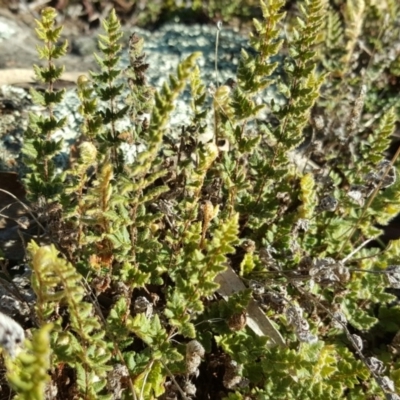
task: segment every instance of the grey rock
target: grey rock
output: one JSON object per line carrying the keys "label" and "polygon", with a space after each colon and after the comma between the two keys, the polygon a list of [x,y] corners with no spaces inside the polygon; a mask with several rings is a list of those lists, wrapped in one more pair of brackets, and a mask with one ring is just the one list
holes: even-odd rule
{"label": "grey rock", "polygon": [[[234,78],[239,61],[241,49],[245,47],[247,51],[252,51],[248,46],[248,40],[237,32],[229,28],[220,30],[218,52],[218,77],[215,73],[215,50],[217,27],[213,26],[195,25],[190,26],[174,23],[170,23],[163,26],[157,31],[150,31],[142,29],[125,29],[123,41],[124,49],[121,55],[121,69],[129,66],[129,57],[127,48],[130,34],[134,32],[145,40],[144,51],[146,55],[146,62],[150,65],[147,74],[149,84],[159,89],[172,73],[176,75],[177,64],[194,52],[201,52],[202,54],[198,61],[203,81],[206,87],[222,84],[229,78]],[[67,125],[61,130],[54,133],[53,138],[58,139],[62,137],[64,141],[63,154],[56,159],[61,170],[66,167],[70,147],[81,133],[81,125],[82,119],[78,112],[79,101],[75,89],[68,89],[63,103],[55,107],[55,116],[58,118],[67,117]],[[180,125],[190,124],[189,111],[189,93],[187,89],[176,102],[174,111],[171,116],[170,129],[180,132]],[[90,57],[90,69],[96,70],[96,65],[91,54],[97,45],[97,32],[91,36],[73,39],[75,50],[81,56],[72,58],[76,60],[84,60],[87,64]],[[22,115],[14,121],[14,125],[22,128],[16,133],[5,132],[0,123],[0,137],[8,133],[8,142],[16,143],[21,142],[23,132],[26,128],[27,120],[27,111],[41,112],[40,107],[32,105],[24,108]],[[126,159],[132,161],[140,149],[133,147],[125,146]],[[123,129],[129,128],[131,124],[128,118],[124,121],[120,121],[118,128]],[[77,62],[74,70],[82,70],[83,63]],[[124,105],[124,99],[128,93],[124,93],[120,100],[120,106]],[[19,152],[14,149],[7,149],[17,157]],[[33,36],[28,27],[28,34]],[[69,61],[71,65],[71,56],[68,56]],[[25,96],[29,97],[24,90]],[[13,90],[8,88],[2,90]]]}

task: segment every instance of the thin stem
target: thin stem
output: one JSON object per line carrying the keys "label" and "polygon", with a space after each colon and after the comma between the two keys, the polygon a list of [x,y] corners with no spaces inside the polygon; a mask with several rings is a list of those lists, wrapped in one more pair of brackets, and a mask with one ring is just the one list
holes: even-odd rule
{"label": "thin stem", "polygon": [[362,243],[362,244],[352,251],[349,255],[342,259],[342,262],[345,263],[355,254],[364,247],[370,242],[373,240],[374,240],[374,238],[370,238]]}
{"label": "thin stem", "polygon": [[218,80],[218,56],[219,38],[220,32],[222,28],[222,22],[218,20],[217,25],[216,41],[215,48],[215,75],[216,87],[220,86],[219,85]]}
{"label": "thin stem", "polygon": [[387,168],[386,169],[380,181],[374,190],[372,194],[365,205],[361,214],[356,223],[351,230],[350,234],[345,240],[342,245],[338,253],[341,254],[346,246],[353,236],[357,229],[359,224],[365,216],[368,209],[377,195],[381,187],[384,180],[396,161],[400,154],[400,146],[396,152]]}
{"label": "thin stem", "polygon": [[326,313],[342,327],[345,333],[347,338],[350,342],[358,355],[362,361],[368,369],[378,385],[386,395],[387,391],[383,386],[380,380],[380,376],[376,371],[372,370],[368,362],[367,357],[365,357],[353,336],[347,327],[347,324],[343,322],[338,318],[326,307],[322,303],[316,299],[309,293],[298,287],[299,292],[307,297],[315,304],[319,307],[323,309]]}
{"label": "thin stem", "polygon": [[182,390],[180,386],[177,382],[173,374],[167,366],[165,362],[161,359],[160,360],[166,370],[172,381],[180,393],[182,397],[183,400],[189,400],[189,399],[185,394],[183,390]]}
{"label": "thin stem", "polygon": [[19,204],[23,206],[34,220],[38,225],[39,227],[43,229],[43,231],[47,231],[46,230],[36,217],[34,215],[31,211],[27,205],[26,205],[21,201],[14,195],[6,190],[0,189],[0,192],[2,192],[10,196],[16,200]]}

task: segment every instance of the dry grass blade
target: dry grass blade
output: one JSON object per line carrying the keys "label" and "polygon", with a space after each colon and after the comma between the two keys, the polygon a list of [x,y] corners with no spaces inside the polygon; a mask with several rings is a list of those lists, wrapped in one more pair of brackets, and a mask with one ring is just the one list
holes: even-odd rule
{"label": "dry grass blade", "polygon": [[[247,309],[248,316],[247,317],[247,325],[253,332],[260,336],[267,336],[272,339],[271,348],[275,345],[282,346],[286,345],[282,336],[259,306],[255,300],[251,300]],[[240,278],[229,265],[226,270],[217,276],[215,280],[220,286],[218,293],[226,299],[233,294],[246,289],[246,287]]]}

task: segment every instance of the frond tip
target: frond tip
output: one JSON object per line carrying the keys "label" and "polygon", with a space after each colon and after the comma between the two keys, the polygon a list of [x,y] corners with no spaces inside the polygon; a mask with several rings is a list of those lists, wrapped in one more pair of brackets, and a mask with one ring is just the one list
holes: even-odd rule
{"label": "frond tip", "polygon": [[17,395],[14,399],[19,400],[42,400],[45,396],[45,389],[50,379],[48,372],[50,365],[50,356],[51,352],[50,339],[50,332],[52,329],[52,324],[47,324],[35,332],[31,341],[27,341],[26,346],[26,351],[20,353],[14,361],[8,360],[6,364],[8,370],[7,375],[8,380],[12,389],[16,391]]}

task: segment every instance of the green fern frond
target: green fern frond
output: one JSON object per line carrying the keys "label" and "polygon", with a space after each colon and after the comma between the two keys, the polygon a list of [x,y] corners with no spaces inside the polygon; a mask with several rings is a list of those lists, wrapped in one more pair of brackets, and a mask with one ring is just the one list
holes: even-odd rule
{"label": "green fern frond", "polygon": [[37,22],[36,34],[43,43],[43,47],[38,45],[37,50],[40,58],[46,60],[47,66],[34,66],[35,75],[38,80],[45,83],[47,87],[43,94],[31,88],[31,95],[34,102],[46,108],[48,116],[30,114],[30,123],[25,135],[26,139],[22,151],[25,163],[30,170],[25,179],[28,192],[32,200],[38,200],[42,195],[50,202],[58,198],[62,190],[65,176],[57,170],[54,159],[62,150],[63,143],[62,139],[57,141],[51,138],[52,134],[58,130],[63,128],[66,123],[66,118],[57,119],[54,115],[54,106],[61,103],[65,94],[65,89],[55,90],[54,84],[61,76],[64,70],[64,66],[58,67],[53,62],[66,54],[68,44],[66,40],[59,43],[62,27],[55,27],[56,11],[51,8],[44,8],[41,20]]}
{"label": "green fern frond", "polygon": [[346,53],[343,58],[344,65],[346,65],[351,61],[352,57],[357,41],[361,34],[364,17],[365,7],[365,0],[351,0],[346,3],[346,6],[344,16],[346,24],[345,35],[347,40],[346,49]]}
{"label": "green fern frond", "polygon": [[51,366],[50,362],[52,350],[50,343],[50,332],[52,329],[52,324],[48,324],[42,326],[39,330],[35,331],[31,341],[26,341],[25,345],[26,349],[14,360],[9,359],[6,361],[7,371],[7,378],[11,387],[16,393],[15,400],[41,400],[45,398],[45,389],[47,385],[52,385],[48,372]]}

